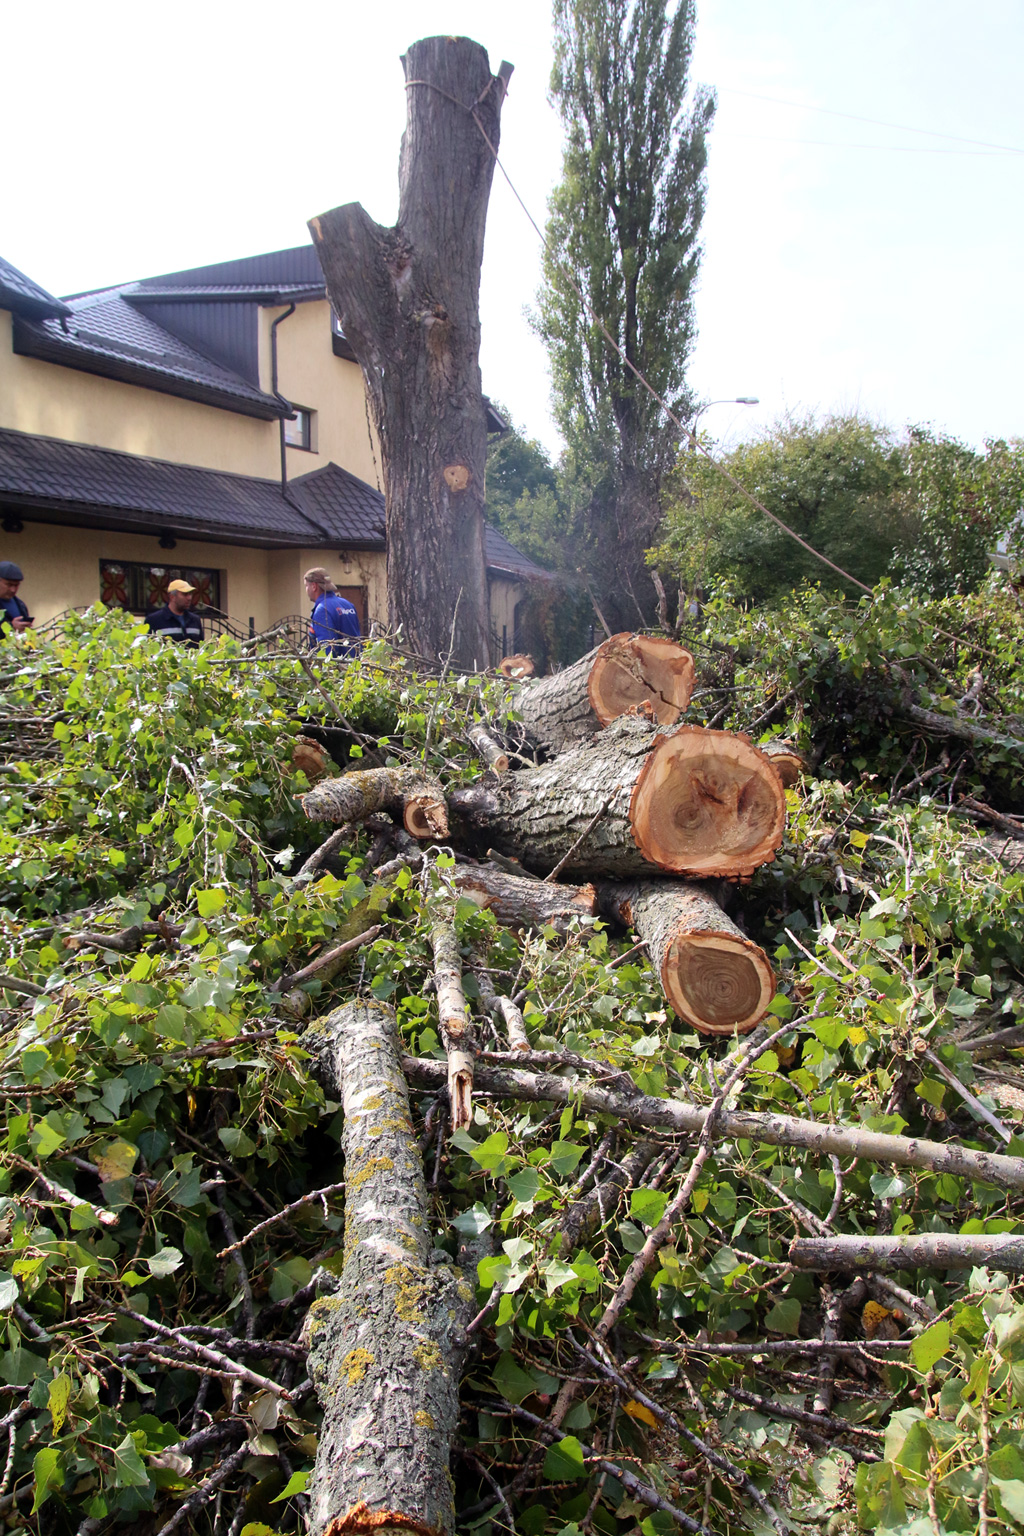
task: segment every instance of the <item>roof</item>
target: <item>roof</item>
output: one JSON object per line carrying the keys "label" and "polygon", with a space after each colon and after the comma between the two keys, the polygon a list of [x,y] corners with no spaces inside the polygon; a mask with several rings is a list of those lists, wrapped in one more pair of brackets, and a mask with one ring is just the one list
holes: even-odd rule
{"label": "roof", "polygon": [[35,318],[57,318],[71,313],[67,305],[54,297],[7,261],[0,257],[0,306],[17,314]]}
{"label": "roof", "polygon": [[[264,547],[314,547],[322,545],[385,550],[385,502],[381,492],[333,462],[289,483],[286,497],[278,481],[215,471],[8,430],[0,430],[0,505],[12,506],[43,521],[78,523],[154,534],[165,531],[188,537]],[[486,563],[492,574],[522,579],[547,574],[492,529],[486,529]]]}

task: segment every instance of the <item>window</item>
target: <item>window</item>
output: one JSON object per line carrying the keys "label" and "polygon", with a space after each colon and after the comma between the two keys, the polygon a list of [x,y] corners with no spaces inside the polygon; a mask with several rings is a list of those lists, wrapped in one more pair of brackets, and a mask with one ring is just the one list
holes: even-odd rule
{"label": "window", "polygon": [[308,451],[315,451],[313,439],[313,420],[315,413],[307,408],[295,407],[293,417],[284,421],[285,442],[287,446]]}
{"label": "window", "polygon": [[183,579],[196,588],[194,603],[195,608],[221,609],[221,572],[216,570],[100,559],[100,599],[106,606],[122,608],[141,615],[166,605],[168,584],[174,579]]}

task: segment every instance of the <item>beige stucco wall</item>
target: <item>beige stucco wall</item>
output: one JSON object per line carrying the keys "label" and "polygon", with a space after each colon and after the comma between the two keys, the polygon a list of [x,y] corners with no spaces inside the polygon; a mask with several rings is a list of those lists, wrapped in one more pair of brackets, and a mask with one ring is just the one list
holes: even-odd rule
{"label": "beige stucco wall", "polygon": [[12,353],[12,316],[0,309],[0,427],[212,469],[273,478],[279,473],[279,430],[277,421],[265,421]]}
{"label": "beige stucco wall", "polygon": [[499,656],[504,626],[508,649],[512,654],[514,630],[514,610],[517,603],[527,592],[525,584],[493,576],[489,580],[489,597],[492,634],[495,638]]}

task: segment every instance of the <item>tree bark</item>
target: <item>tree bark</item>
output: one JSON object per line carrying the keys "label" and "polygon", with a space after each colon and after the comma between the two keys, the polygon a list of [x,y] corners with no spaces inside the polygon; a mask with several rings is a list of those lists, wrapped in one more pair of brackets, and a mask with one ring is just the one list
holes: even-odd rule
{"label": "tree bark", "polygon": [[806,770],[807,765],[804,759],[791,742],[778,738],[761,745],[760,749],[771,761],[779,775],[784,787],[789,788],[795,785]]}
{"label": "tree bark", "polygon": [[[722,1139],[801,1148],[818,1154],[860,1158],[870,1162],[923,1169],[982,1181],[1004,1188],[1024,1190],[1024,1159],[945,1143],[888,1135],[855,1127],[844,1127],[778,1114],[723,1110],[716,1122],[716,1135]],[[477,1065],[476,1092],[529,1102],[570,1103],[601,1114],[607,1114],[637,1128],[697,1135],[702,1130],[709,1111],[704,1106],[638,1094],[628,1095],[581,1079]],[[418,1088],[437,1089],[446,1079],[445,1065],[421,1058],[403,1057],[403,1065],[408,1081]]]}
{"label": "tree bark", "polygon": [[478,358],[480,334],[478,296],[487,205],[499,139],[500,113],[512,67],[505,62],[492,78],[485,49],[465,37],[433,37],[414,43],[402,59],[406,79],[407,123],[400,154],[398,222],[393,229],[377,225],[357,203],[342,206],[309,221],[331,302],[360,364],[382,449],[386,503],[389,622],[418,654],[436,659],[450,650],[459,665],[486,667],[490,659],[490,633],[483,539],[483,513],[486,428]]}
{"label": "tree bark", "polygon": [[674,725],[689,703],[696,673],[691,655],[672,640],[627,633],[614,635],[567,669],[522,687],[516,698],[516,709],[532,738],[555,753],[571,743],[586,740],[632,708],[649,703],[659,725]]}
{"label": "tree bark", "polygon": [[745,1034],[752,1030],[764,1015],[775,992],[775,976],[764,952],[743,934],[702,887],[679,882],[663,881],[625,885],[603,884],[598,891],[601,910],[637,932],[645,942],[667,998],[678,1016],[704,1034]]}
{"label": "tree bark", "polygon": [[936,1269],[964,1269],[975,1266],[983,1266],[1015,1273],[1024,1273],[1024,1238],[1017,1234],[971,1235],[929,1233],[897,1237],[847,1236],[796,1239],[790,1244],[789,1259],[797,1268],[817,1270],[846,1270],[854,1273],[867,1270]]}
{"label": "tree bark", "polygon": [[476,723],[468,729],[467,736],[477,756],[494,772],[500,776],[509,770],[509,757],[500,744],[482,724]]}
{"label": "tree bark", "polygon": [[538,928],[550,925],[559,933],[564,933],[582,917],[594,917],[598,900],[593,885],[561,885],[509,874],[488,864],[458,865],[449,875],[458,893],[482,908],[490,909],[503,926],[515,928]]}
{"label": "tree bark", "polygon": [[430,940],[434,958],[434,981],[438,1007],[440,1037],[445,1049],[448,1063],[448,1089],[452,1131],[468,1128],[472,1118],[472,1095],[474,1075],[475,1051],[463,986],[461,958],[454,920],[455,902],[453,897],[438,894],[430,902]]}
{"label": "tree bark", "polygon": [[445,1256],[432,1254],[430,1208],[398,1053],[398,1034],[393,1012],[379,1003],[349,1002],[302,1036],[343,1103],[346,1186],[344,1268],[337,1292],[314,1303],[310,1313],[310,1371],[325,1413],[309,1488],[311,1536],[346,1536],[393,1528],[403,1531],[449,1533],[455,1528],[455,1510],[448,1468],[451,1440],[457,1427],[460,1377],[465,1357],[464,1329],[472,1314],[473,1287]]}
{"label": "tree bark", "polygon": [[656,735],[642,717],[624,716],[584,745],[536,769],[525,769],[490,785],[479,784],[453,792],[448,803],[471,837],[474,831],[528,867],[546,873],[557,865],[582,876],[628,877],[666,872],[700,878],[747,875],[772,858],[782,841],[786,798],[780,781],[769,761],[741,735],[684,726],[668,737]]}
{"label": "tree bark", "polygon": [[321,781],[299,799],[308,819],[342,824],[361,821],[378,811],[402,808],[404,826],[411,836],[424,840],[448,836],[448,823],[443,791],[438,781],[415,768],[405,767],[389,768],[385,767],[356,771]]}

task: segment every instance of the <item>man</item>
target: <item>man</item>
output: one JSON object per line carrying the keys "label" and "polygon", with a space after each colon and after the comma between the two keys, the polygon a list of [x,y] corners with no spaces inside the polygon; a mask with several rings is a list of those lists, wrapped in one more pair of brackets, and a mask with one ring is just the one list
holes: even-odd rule
{"label": "man", "polygon": [[204,640],[204,631],[202,622],[198,615],[192,611],[192,601],[196,588],[183,580],[177,579],[168,584],[168,601],[165,606],[147,615],[145,621],[151,632],[160,638],[196,646]]}
{"label": "man", "polygon": [[309,630],[310,649],[320,648],[335,657],[343,657],[357,651],[361,633],[358,616],[353,605],[338,594],[337,589],[325,568],[315,567],[305,573],[304,579],[307,595],[313,604]]}
{"label": "man", "polygon": [[34,620],[30,617],[28,607],[17,595],[19,586],[23,579],[23,572],[18,565],[10,561],[1,561],[0,566],[0,636],[7,632],[8,639],[10,631],[21,632],[30,628]]}

